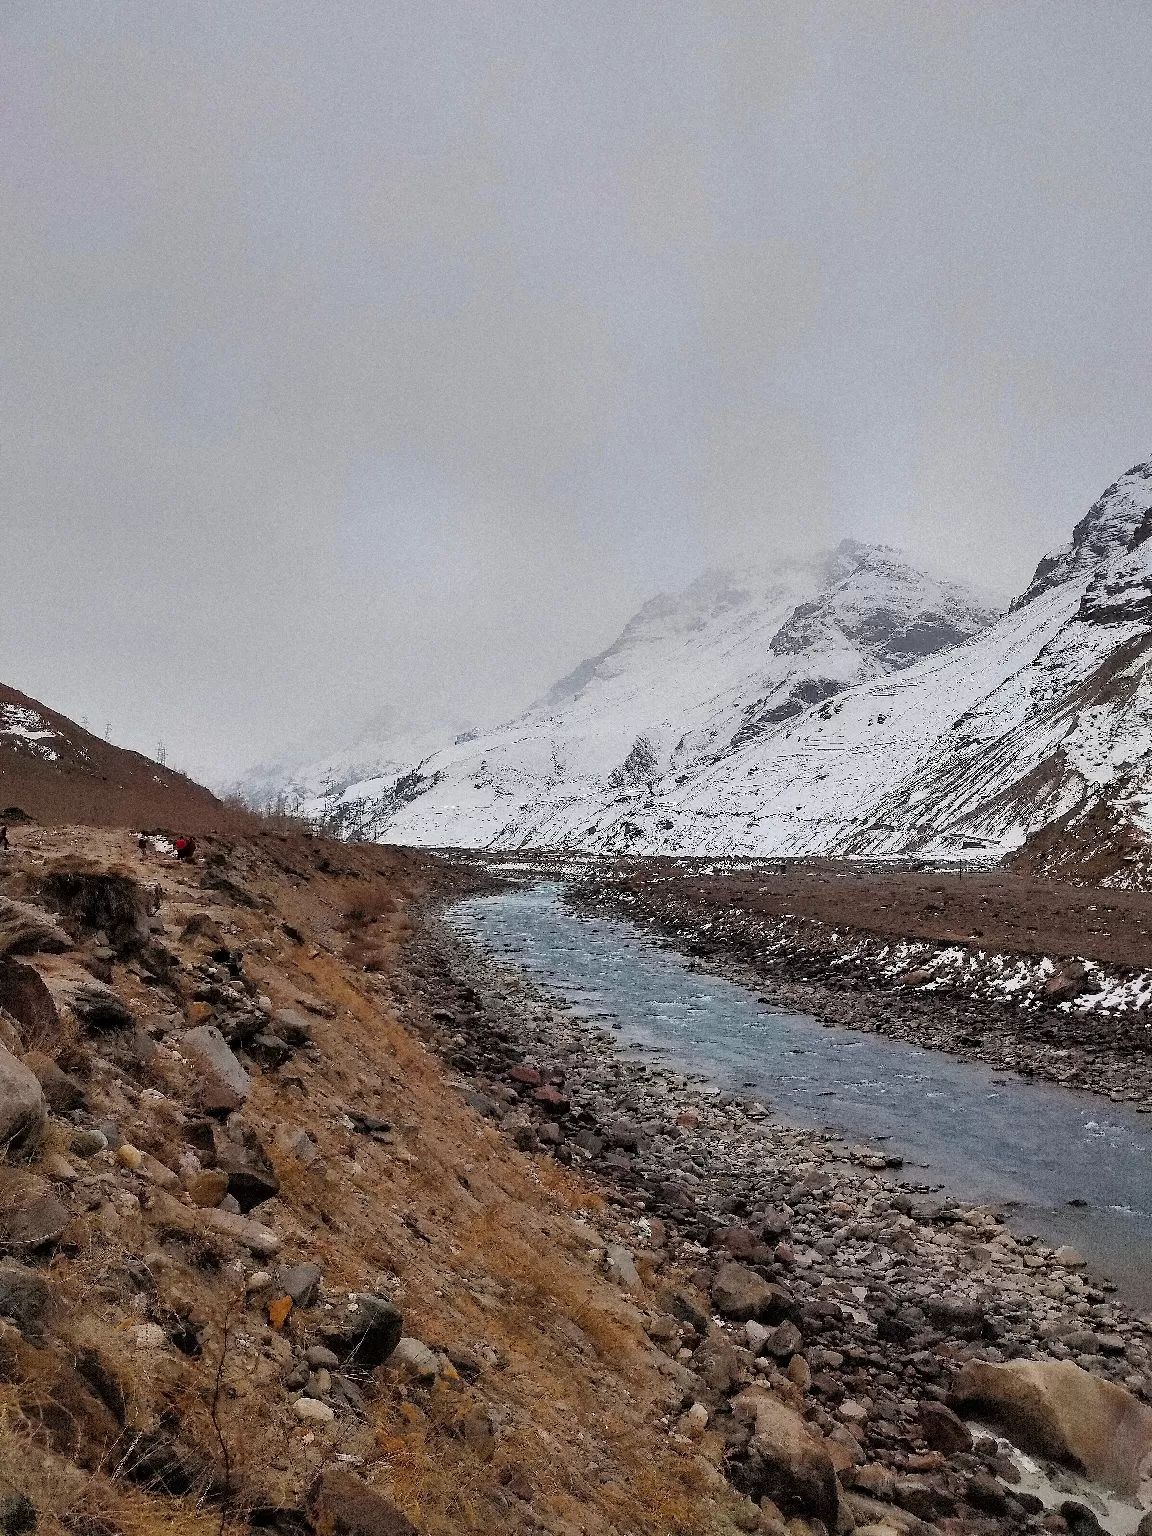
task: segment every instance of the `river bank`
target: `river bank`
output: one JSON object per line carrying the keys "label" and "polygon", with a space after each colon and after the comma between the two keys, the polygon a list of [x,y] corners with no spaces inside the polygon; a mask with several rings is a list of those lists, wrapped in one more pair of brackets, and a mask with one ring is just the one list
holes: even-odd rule
{"label": "river bank", "polygon": [[[566,1008],[546,989],[437,920],[412,940],[425,967],[439,970],[456,1003],[440,1010],[438,1045],[460,1075],[469,1102],[524,1149],[578,1167],[599,1183],[616,1218],[601,1260],[634,1295],[666,1373],[683,1387],[682,1416],[668,1419],[669,1438],[704,1446],[739,1488],[752,1481],[746,1391],[760,1382],[797,1409],[824,1439],[858,1523],[866,1523],[877,1494],[906,1529],[924,1519],[955,1531],[1032,1525],[1061,1530],[1067,1521],[1022,1483],[1004,1442],[972,1436],[936,1411],[956,1399],[969,1366],[1014,1360],[1075,1361],[1086,1380],[1111,1381],[1139,1399],[1149,1397],[1150,1326],[1116,1303],[1108,1281],[1089,1275],[1080,1254],[1011,1232],[997,1210],[941,1196],[904,1178],[875,1147],[854,1149],[827,1133],[775,1124],[765,1107],[619,1050],[615,1032]],[[1132,1530],[1141,1516],[1137,1504],[1111,1514],[1097,1508],[1112,1530]],[[1057,1495],[1091,1501],[1097,1496],[1057,1472]]]}
{"label": "river bank", "polygon": [[612,914],[665,938],[705,970],[757,991],[772,1003],[861,1031],[872,1032],[1032,1078],[1100,1093],[1152,1114],[1152,944],[1143,925],[1152,923],[1152,903],[1147,893],[1098,891],[1029,882],[994,871],[971,875],[797,866],[718,872],[697,861],[650,860],[588,866],[573,871],[565,890],[574,910]]}

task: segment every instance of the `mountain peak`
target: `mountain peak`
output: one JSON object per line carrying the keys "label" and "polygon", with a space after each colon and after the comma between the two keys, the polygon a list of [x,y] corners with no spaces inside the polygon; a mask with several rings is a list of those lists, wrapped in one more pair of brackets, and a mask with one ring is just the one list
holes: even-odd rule
{"label": "mountain peak", "polygon": [[1152,509],[1152,459],[1134,466],[1107,488],[1075,527],[1070,543],[1040,559],[1028,589],[1013,604],[1014,612],[1044,592],[1064,582],[1087,574],[1111,557],[1130,549],[1144,536]]}

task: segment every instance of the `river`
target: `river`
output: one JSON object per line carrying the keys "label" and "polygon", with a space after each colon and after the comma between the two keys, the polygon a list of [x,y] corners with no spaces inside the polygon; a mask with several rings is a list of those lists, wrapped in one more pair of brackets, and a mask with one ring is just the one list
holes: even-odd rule
{"label": "river", "polygon": [[767,1005],[734,983],[706,974],[625,922],[577,915],[564,906],[561,885],[548,882],[460,903],[451,910],[454,925],[508,962],[520,966],[579,1013],[617,1030],[621,1046],[684,1072],[700,1073],[718,1088],[757,1097],[788,1123],[832,1131],[906,1159],[898,1177],[943,1187],[959,1197],[990,1202],[1005,1210],[1016,1230],[1030,1230],[1053,1242],[1070,1242],[1116,1283],[1125,1302],[1152,1310],[1152,1120],[1100,1096],[1022,1080],[948,1055],[836,1026]]}

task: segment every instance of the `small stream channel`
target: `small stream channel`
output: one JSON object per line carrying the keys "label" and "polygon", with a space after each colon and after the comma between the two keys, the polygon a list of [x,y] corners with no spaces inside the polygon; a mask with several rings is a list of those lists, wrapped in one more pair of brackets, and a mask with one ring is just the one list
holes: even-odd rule
{"label": "small stream channel", "polygon": [[564,906],[561,886],[550,882],[459,903],[450,913],[454,925],[564,998],[579,1013],[617,1028],[620,1044],[682,1072],[702,1073],[720,1089],[755,1095],[785,1122],[833,1131],[905,1157],[904,1177],[1002,1207],[1018,1230],[1032,1231],[1053,1242],[1070,1242],[1117,1283],[1125,1302],[1152,1311],[1152,1120],[1099,1096],[1023,1081],[992,1069],[771,1007],[733,983],[693,970],[685,960],[619,920],[578,917]]}

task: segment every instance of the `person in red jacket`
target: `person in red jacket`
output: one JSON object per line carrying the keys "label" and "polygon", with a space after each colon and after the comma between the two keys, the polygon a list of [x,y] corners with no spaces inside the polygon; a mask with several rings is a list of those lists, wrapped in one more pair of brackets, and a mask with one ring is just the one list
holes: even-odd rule
{"label": "person in red jacket", "polygon": [[190,861],[194,854],[196,846],[194,838],[181,836],[175,841],[176,858],[181,861]]}

